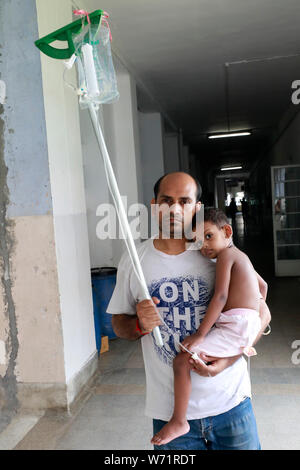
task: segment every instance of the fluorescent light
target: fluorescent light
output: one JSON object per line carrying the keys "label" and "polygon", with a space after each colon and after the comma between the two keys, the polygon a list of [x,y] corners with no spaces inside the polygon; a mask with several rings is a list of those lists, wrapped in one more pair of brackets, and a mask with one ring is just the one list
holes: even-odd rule
{"label": "fluorescent light", "polygon": [[236,167],[231,167],[221,168],[221,171],[231,170],[242,169],[242,166],[234,166]]}
{"label": "fluorescent light", "polygon": [[208,138],[211,139],[221,138],[234,137],[246,136],[251,135],[251,132],[247,131],[243,132],[237,132],[221,134],[214,134],[208,135]]}

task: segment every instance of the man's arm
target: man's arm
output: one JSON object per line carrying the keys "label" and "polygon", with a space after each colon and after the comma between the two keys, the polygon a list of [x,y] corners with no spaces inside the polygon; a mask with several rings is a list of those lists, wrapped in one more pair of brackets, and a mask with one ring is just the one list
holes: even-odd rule
{"label": "man's arm", "polygon": [[189,362],[193,367],[193,371],[197,373],[201,376],[205,376],[206,377],[210,376],[212,377],[218,374],[236,362],[241,356],[241,355],[225,358],[214,358],[200,353],[200,357],[208,364],[206,365],[199,361],[195,361],[194,359],[190,358]]}
{"label": "man's arm", "polygon": [[112,327],[115,333],[118,337],[133,341],[138,339],[142,336],[140,332],[136,331],[136,323],[137,317],[136,315],[122,314],[112,315]]}
{"label": "man's arm", "polygon": [[256,272],[257,278],[259,284],[259,288],[260,292],[266,302],[266,300],[268,289],[268,285],[264,279]]}
{"label": "man's arm", "polygon": [[271,316],[270,311],[264,299],[260,299],[259,314],[260,314],[261,324],[261,329],[255,340],[253,344],[253,346],[257,343],[263,334],[266,328],[269,324],[271,320]]}
{"label": "man's arm", "polygon": [[[115,333],[118,337],[134,341],[140,338],[144,333],[148,333],[152,331],[154,327],[160,325],[161,323],[158,313],[154,304],[158,304],[160,300],[155,297],[152,297],[153,302],[150,300],[144,300],[136,304],[136,315],[124,314],[119,314],[113,315],[112,320],[112,326]],[[141,332],[137,331],[137,318]]]}

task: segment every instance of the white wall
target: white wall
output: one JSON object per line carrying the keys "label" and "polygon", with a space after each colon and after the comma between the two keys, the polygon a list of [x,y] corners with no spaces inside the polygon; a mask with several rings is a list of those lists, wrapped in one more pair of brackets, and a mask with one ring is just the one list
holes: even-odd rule
{"label": "white wall", "polygon": [[190,154],[189,157],[189,166],[191,174],[196,175],[197,173],[197,158],[194,154]]}
{"label": "white wall", "polygon": [[[140,155],[140,147],[138,123],[138,116],[136,96],[136,86],[135,81],[123,65],[115,58],[114,63],[117,76],[118,89],[120,94],[119,100],[112,104],[103,105],[104,130],[107,148],[109,153],[121,196],[127,197],[127,209],[132,204],[143,202],[143,196]],[[123,240],[117,239],[112,241],[112,265],[118,266],[121,255],[125,249],[125,245]]]}
{"label": "white wall", "polygon": [[190,170],[189,159],[189,147],[185,145],[182,146],[181,159],[181,171],[188,172],[188,174]]}
{"label": "white wall", "polygon": [[171,134],[165,134],[164,139],[164,161],[165,173],[173,172],[180,170],[179,147],[179,137],[177,133]]}
{"label": "white wall", "polygon": [[163,139],[162,119],[160,113],[145,113],[139,112],[139,119],[140,139],[141,147],[141,161],[143,170],[142,179],[144,194],[143,202],[147,206],[148,212],[148,237],[151,233],[150,227],[151,219],[151,211],[150,202],[154,195],[153,190],[154,183],[164,174],[164,162]]}
{"label": "white wall", "polygon": [[[282,135],[278,140],[273,147],[271,152],[270,159],[271,165],[281,165],[300,164],[300,114],[299,112],[289,125],[289,122],[297,112],[300,107],[300,105],[292,105],[282,118],[278,127],[278,134],[283,131]],[[287,129],[284,131],[285,127]]]}
{"label": "white wall", "polygon": [[[134,80],[126,69],[115,57],[114,62],[120,96],[119,100],[114,103],[103,105],[98,112],[107,147],[118,184],[121,196],[127,197],[127,208],[133,203],[143,202],[143,191],[142,170],[140,158],[140,149],[139,128],[136,95],[136,85]],[[96,215],[97,207],[101,204],[113,203],[108,188],[102,159],[92,126],[88,111],[81,111],[80,116],[80,121],[83,157],[89,239],[90,258],[92,267],[109,266],[118,266],[121,255],[125,248],[124,241],[119,239],[112,240],[108,239],[103,240],[98,238],[96,232],[97,225],[104,217]],[[117,238],[119,235],[119,228],[117,222]]]}
{"label": "white wall", "polygon": [[[83,160],[85,188],[87,212],[88,232],[89,246],[91,267],[111,266],[113,262],[112,245],[111,240],[107,239],[100,240],[97,236],[96,231],[97,224],[102,217],[96,215],[97,209],[100,204],[106,203],[110,203],[110,197],[105,175],[103,161],[96,139],[94,131],[88,110],[84,110],[80,112],[80,124]],[[101,107],[99,111],[99,117],[103,129],[103,113]]]}
{"label": "white wall", "polygon": [[[83,366],[94,353],[96,349],[94,328],[89,251],[81,142],[80,132],[78,98],[71,90],[65,87],[63,80],[63,65],[61,61],[52,59],[41,54],[44,99],[51,187],[53,207],[53,213],[61,314],[64,346],[65,374],[67,383]],[[49,3],[42,0],[36,0],[39,34],[40,38],[72,21],[72,7],[70,1],[53,0]],[[76,81],[75,70],[69,76],[71,81]]]}

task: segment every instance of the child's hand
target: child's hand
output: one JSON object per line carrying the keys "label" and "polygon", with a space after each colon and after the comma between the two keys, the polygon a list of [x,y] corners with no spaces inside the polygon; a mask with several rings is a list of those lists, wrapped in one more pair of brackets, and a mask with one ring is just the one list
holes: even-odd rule
{"label": "child's hand", "polygon": [[195,334],[188,336],[182,341],[183,346],[184,346],[192,352],[196,350],[199,345],[200,345],[204,338],[205,337],[198,335],[200,334],[195,333]]}

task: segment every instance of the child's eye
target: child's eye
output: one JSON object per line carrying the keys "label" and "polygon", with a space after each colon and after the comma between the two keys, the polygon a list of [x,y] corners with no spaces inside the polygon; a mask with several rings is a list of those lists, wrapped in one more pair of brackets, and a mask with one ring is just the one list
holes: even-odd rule
{"label": "child's eye", "polygon": [[211,237],[211,234],[206,234],[205,237],[208,241]]}

